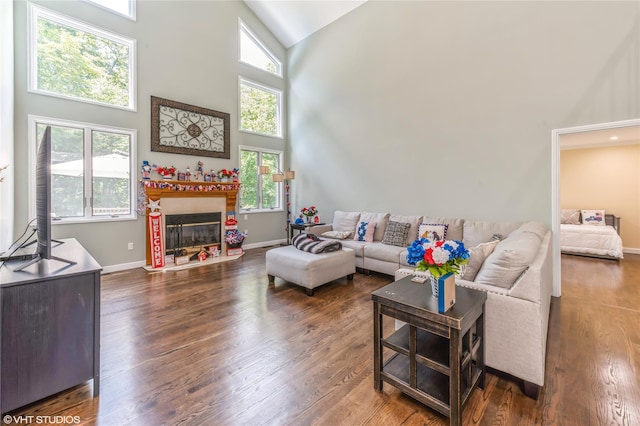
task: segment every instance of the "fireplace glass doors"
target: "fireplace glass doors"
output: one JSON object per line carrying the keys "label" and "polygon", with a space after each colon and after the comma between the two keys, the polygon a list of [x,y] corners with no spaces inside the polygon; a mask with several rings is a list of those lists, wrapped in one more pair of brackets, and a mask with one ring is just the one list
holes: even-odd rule
{"label": "fireplace glass doors", "polygon": [[165,217],[165,247],[167,255],[182,256],[189,256],[193,260],[197,259],[198,253],[203,250],[208,251],[211,246],[217,246],[221,249],[221,212],[215,213],[202,213],[167,215]]}

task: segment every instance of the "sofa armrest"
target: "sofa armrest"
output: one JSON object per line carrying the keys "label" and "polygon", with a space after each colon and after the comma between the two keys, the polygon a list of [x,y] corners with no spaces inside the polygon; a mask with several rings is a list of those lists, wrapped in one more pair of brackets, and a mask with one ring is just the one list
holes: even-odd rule
{"label": "sofa armrest", "polygon": [[550,248],[551,232],[547,231],[540,245],[540,248],[533,262],[525,272],[514,284],[509,292],[510,296],[538,303],[548,303],[551,293],[552,286],[551,259],[551,252]]}
{"label": "sofa armrest", "polygon": [[325,232],[333,230],[332,229],[332,225],[328,224],[326,225],[315,225],[308,228],[307,228],[306,232],[307,234],[320,235]]}

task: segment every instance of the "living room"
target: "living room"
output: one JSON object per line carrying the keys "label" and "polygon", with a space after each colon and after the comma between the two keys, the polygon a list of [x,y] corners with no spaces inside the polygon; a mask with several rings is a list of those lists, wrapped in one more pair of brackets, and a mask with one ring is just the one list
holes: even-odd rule
{"label": "living room", "polygon": [[[318,205],[320,221],[330,222],[335,210],[388,211],[401,214],[417,214],[427,211],[432,215],[496,221],[538,221],[551,228],[554,220],[552,185],[552,130],[577,126],[631,120],[640,116],[638,56],[638,4],[631,2],[368,2],[291,47],[283,46],[244,2],[137,2],[135,22],[83,1],[33,3],[134,39],[137,47],[135,110],[119,109],[38,94],[28,89],[28,2],[13,1],[13,145],[8,149],[3,135],[3,163],[11,163],[2,190],[2,249],[24,230],[30,216],[28,172],[30,151],[36,142],[28,130],[28,115],[131,129],[137,131],[136,165],[146,160],[159,165],[194,168],[201,159],[207,170],[240,167],[240,145],[283,151],[283,168],[297,171],[291,186],[292,211],[295,216],[303,206]],[[151,95],[230,114],[230,159],[204,158],[151,151]],[[144,218],[55,224],[52,231],[55,238],[76,238],[108,272],[128,271],[144,264],[146,243]],[[267,137],[239,130],[238,78],[261,82],[284,92],[283,137]],[[272,212],[238,212],[238,227],[249,232],[244,246],[248,252],[284,242],[287,210],[281,207]],[[283,64],[284,78],[271,76],[238,61],[239,18]],[[5,148],[12,152],[13,161],[5,161]]]}

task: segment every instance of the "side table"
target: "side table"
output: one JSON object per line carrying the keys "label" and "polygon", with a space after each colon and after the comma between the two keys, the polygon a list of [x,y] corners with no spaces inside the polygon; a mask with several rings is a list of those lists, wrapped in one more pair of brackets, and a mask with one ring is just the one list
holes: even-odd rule
{"label": "side table", "polygon": [[[475,386],[484,388],[485,373],[484,356],[484,306],[487,294],[471,289],[456,287],[456,304],[443,314],[438,312],[437,298],[433,298],[429,284],[418,284],[411,281],[412,276],[407,276],[372,293],[374,324],[374,389],[382,391],[383,382],[389,383],[408,395],[448,417],[452,425],[462,425],[462,408]],[[383,319],[385,315],[407,323],[387,337],[383,334]],[[383,347],[394,352],[387,360],[383,360]]]}
{"label": "side table", "polygon": [[325,223],[308,223],[300,224],[290,223],[289,228],[290,228],[289,233],[289,244],[293,238],[293,231],[298,229],[299,233],[301,233],[314,226],[325,225]]}

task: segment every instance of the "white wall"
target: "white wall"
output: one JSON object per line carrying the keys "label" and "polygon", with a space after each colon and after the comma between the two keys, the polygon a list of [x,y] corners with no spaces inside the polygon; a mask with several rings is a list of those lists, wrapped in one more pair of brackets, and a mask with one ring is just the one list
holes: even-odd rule
{"label": "white wall", "polygon": [[[193,169],[200,158],[206,168],[220,169],[238,167],[238,144],[285,149],[286,140],[262,137],[238,132],[238,73],[256,81],[262,72],[238,62],[238,17],[242,18],[276,55],[286,63],[286,51],[242,1],[137,1],[137,22],[118,16],[84,1],[36,2],[46,7],[137,40],[138,97],[137,113],[44,96],[27,92],[27,10],[25,1],[16,1],[14,13],[15,37],[15,107],[15,150],[16,170],[27,170],[27,115],[31,114],[138,129],[138,162],[145,160],[158,164],[172,164],[179,168],[189,166]],[[150,99],[151,95],[229,113],[231,117],[231,160],[150,152]],[[54,237],[59,238],[77,238],[104,267],[145,260],[145,226],[143,217],[136,221],[54,226]],[[274,213],[249,215],[246,221],[240,216],[239,228],[249,230],[248,244],[285,238],[284,228],[284,213]],[[15,202],[16,234],[20,233],[27,221],[27,196],[17,196]],[[17,172],[16,194],[27,194],[27,175]],[[260,80],[279,88],[285,89],[285,80],[275,77]],[[134,242],[135,251],[127,251],[127,242]]]}
{"label": "white wall", "polygon": [[363,210],[452,216],[488,220],[538,220],[551,227],[551,130],[589,123],[623,120],[640,116],[640,65],[639,3],[627,2],[372,2],[367,3],[289,49],[290,150],[292,166],[297,172],[294,208],[315,203],[323,220],[330,220],[334,210]]}

